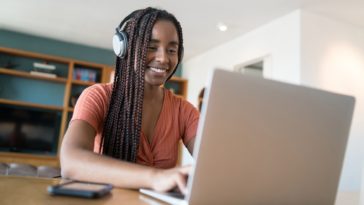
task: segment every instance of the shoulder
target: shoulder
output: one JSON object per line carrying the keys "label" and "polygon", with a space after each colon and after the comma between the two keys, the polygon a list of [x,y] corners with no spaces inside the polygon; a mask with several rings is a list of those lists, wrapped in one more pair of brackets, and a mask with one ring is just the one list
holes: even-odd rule
{"label": "shoulder", "polygon": [[164,89],[166,100],[172,106],[176,108],[180,108],[178,109],[182,111],[191,110],[196,111],[198,112],[196,108],[189,102],[183,98],[174,94],[170,91],[168,89]]}
{"label": "shoulder", "polygon": [[83,120],[87,122],[94,127],[95,130],[100,130],[102,126],[103,119],[105,118],[109,104],[113,84],[95,84],[86,88],[77,100],[73,114],[72,120],[78,119]]}
{"label": "shoulder", "polygon": [[103,104],[101,105],[107,106],[109,102],[111,96],[113,85],[114,84],[108,83],[106,84],[95,84],[84,89],[81,95],[77,101],[79,103],[85,104],[85,103],[90,105],[92,104],[99,105]]}
{"label": "shoulder", "polygon": [[96,95],[103,95],[107,96],[111,95],[112,91],[113,85],[112,83],[97,83],[99,84],[95,84],[86,88],[83,92],[87,93],[91,95],[95,94]]}

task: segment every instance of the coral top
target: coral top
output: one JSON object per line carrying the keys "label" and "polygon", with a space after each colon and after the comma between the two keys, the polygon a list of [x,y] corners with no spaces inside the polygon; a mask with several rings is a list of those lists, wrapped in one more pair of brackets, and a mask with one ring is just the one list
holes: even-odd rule
{"label": "coral top", "polygon": [[[151,142],[149,144],[147,137],[141,132],[140,141],[137,157],[137,163],[158,168],[170,168],[176,165],[178,157],[178,148],[179,140],[182,139],[185,145],[196,136],[197,125],[199,117],[199,113],[193,105],[186,101],[174,95],[168,90],[164,88],[164,97],[163,104],[154,132]],[[95,129],[96,133],[94,144],[94,152],[99,152],[100,145],[103,128],[104,120],[106,117],[113,85],[110,83],[108,84],[96,84],[85,89],[77,101],[73,115],[70,123],[75,120],[82,120],[88,123]]]}

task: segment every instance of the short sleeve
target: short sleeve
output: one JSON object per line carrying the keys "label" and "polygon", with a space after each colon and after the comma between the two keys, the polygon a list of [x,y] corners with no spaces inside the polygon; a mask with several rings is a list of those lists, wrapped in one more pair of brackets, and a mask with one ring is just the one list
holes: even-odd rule
{"label": "short sleeve", "polygon": [[102,129],[104,119],[106,115],[108,104],[109,106],[110,92],[110,85],[106,84],[96,84],[85,89],[80,96],[77,101],[71,121],[76,120],[82,120],[88,123],[94,128],[97,133]]}
{"label": "short sleeve", "polygon": [[184,100],[182,100],[180,110],[180,114],[182,121],[183,126],[182,129],[184,130],[182,138],[184,144],[187,145],[196,135],[198,125],[199,117],[199,112],[193,105],[188,102]]}

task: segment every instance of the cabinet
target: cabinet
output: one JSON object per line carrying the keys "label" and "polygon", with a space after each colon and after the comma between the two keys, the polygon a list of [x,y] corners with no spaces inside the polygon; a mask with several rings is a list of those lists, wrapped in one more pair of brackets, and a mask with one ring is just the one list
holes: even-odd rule
{"label": "cabinet", "polygon": [[[88,62],[8,48],[0,47],[0,162],[15,162],[32,164],[37,166],[44,165],[59,166],[59,150],[63,136],[73,112],[73,108],[79,94],[87,87],[96,83],[103,82],[110,82],[110,77],[112,76],[113,68],[107,65]],[[179,96],[185,98],[187,87],[187,80],[178,77],[174,77],[164,86]]]}
{"label": "cabinet", "polygon": [[170,80],[165,83],[164,87],[168,89],[174,93],[176,95],[185,99],[186,99],[187,95],[187,80],[182,78],[173,76]]}
{"label": "cabinet", "polygon": [[61,140],[73,111],[73,107],[78,95],[88,86],[100,82],[108,82],[112,68],[106,65],[47,55],[14,49],[0,47],[0,162],[12,162],[27,163],[35,165],[46,165],[59,166],[59,151]]}

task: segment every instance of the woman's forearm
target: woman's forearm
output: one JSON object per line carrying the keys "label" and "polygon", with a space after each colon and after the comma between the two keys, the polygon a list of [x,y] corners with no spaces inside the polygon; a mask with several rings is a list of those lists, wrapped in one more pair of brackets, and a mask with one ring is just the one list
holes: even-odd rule
{"label": "woman's forearm", "polygon": [[61,157],[62,177],[72,178],[70,179],[109,183],[114,185],[114,186],[126,188],[138,188],[142,187],[149,188],[153,188],[153,176],[158,170],[154,168],[136,164],[118,160],[113,158],[91,152],[87,150],[67,148],[66,150],[62,150],[63,153]]}

